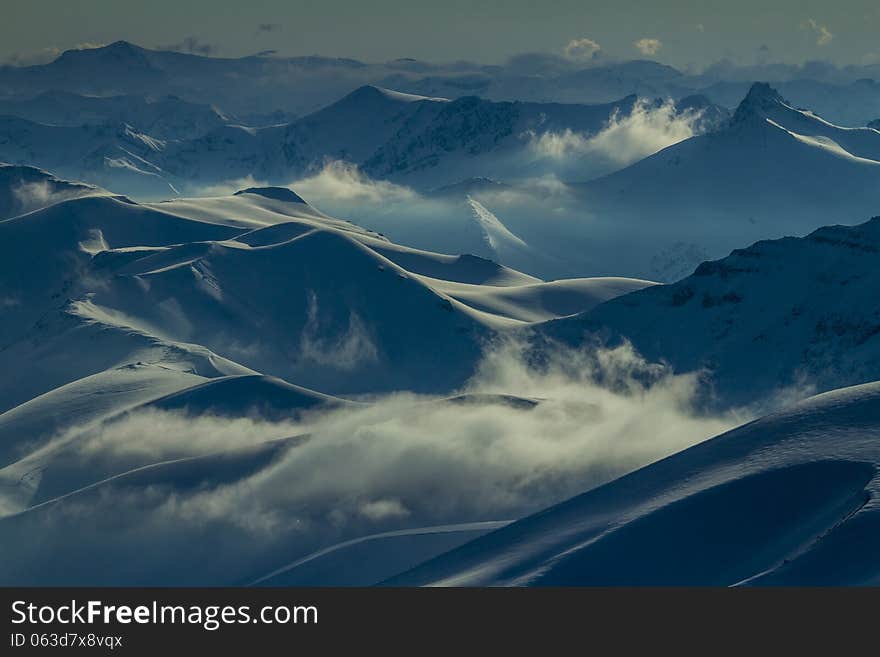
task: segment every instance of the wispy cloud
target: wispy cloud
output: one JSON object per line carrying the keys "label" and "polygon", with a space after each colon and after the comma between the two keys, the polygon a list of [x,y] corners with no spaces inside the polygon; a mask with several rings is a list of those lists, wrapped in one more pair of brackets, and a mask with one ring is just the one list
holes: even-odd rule
{"label": "wispy cloud", "polygon": [[224,181],[218,183],[206,185],[197,188],[197,192],[199,196],[211,197],[216,196],[227,196],[244,189],[256,187],[264,187],[270,184],[266,181],[257,179],[251,175],[241,178]]}
{"label": "wispy cloud", "polygon": [[634,42],[635,48],[642,54],[646,56],[653,56],[661,49],[663,44],[659,39],[653,38],[643,38]]}
{"label": "wispy cloud", "polygon": [[600,44],[590,38],[572,39],[565,47],[564,52],[566,56],[572,59],[583,60],[593,59],[601,50]]}
{"label": "wispy cloud", "polygon": [[362,365],[378,361],[378,351],[367,327],[357,314],[353,312],[349,315],[348,326],[342,334],[334,336],[328,335],[326,329],[321,323],[319,300],[314,291],[308,291],[307,321],[300,339],[299,356],[305,363],[324,368],[332,368],[345,371],[353,370]]}
{"label": "wispy cloud", "polygon": [[620,166],[629,164],[695,135],[695,126],[701,115],[697,112],[677,112],[674,104],[670,101],[658,105],[640,100],[628,114],[615,113],[604,128],[594,135],[586,135],[566,129],[560,132],[547,132],[533,135],[530,144],[533,153],[540,157],[557,160],[587,156],[599,156]]}
{"label": "wispy cloud", "polygon": [[416,195],[411,189],[383,180],[375,180],[368,177],[355,165],[347,162],[337,160],[327,162],[317,174],[300,179],[294,183],[295,189],[309,199],[319,201],[323,199],[335,201],[359,201],[373,203],[414,199]]}
{"label": "wispy cloud", "polygon": [[[461,391],[475,401],[451,403],[440,399],[397,394],[377,399],[374,403],[312,416],[301,426],[288,422],[275,424],[253,419],[224,419],[158,411],[138,412],[64,440],[64,467],[55,475],[46,449],[44,482],[55,476],[67,476],[75,453],[86,459],[82,464],[137,464],[244,447],[308,430],[309,437],[255,471],[242,470],[239,477],[214,487],[145,486],[142,497],[93,499],[88,513],[101,514],[109,543],[130,522],[155,530],[155,536],[141,535],[162,551],[169,534],[188,526],[197,533],[209,525],[235,543],[244,535],[285,542],[289,558],[333,541],[392,528],[519,516],[564,499],[725,430],[742,419],[736,415],[704,416],[692,411],[692,401],[699,390],[698,375],[674,375],[664,366],[646,362],[628,344],[612,349],[549,348],[538,365],[532,360],[528,341],[508,340],[490,347],[473,380]],[[538,404],[511,405],[497,401],[499,393],[540,400]]]}
{"label": "wispy cloud", "polygon": [[831,43],[834,37],[826,25],[820,23],[811,17],[801,24],[801,29],[807,30],[812,32],[816,39],[816,44],[820,46],[825,46]]}

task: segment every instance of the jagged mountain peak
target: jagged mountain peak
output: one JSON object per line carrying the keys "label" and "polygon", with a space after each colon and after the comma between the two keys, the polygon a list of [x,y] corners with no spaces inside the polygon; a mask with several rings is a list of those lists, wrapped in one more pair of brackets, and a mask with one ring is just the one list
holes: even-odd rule
{"label": "jagged mountain peak", "polygon": [[790,104],[768,83],[762,82],[756,82],[751,87],[746,96],[736,109],[733,119],[733,123],[738,123],[753,117],[764,118],[768,112],[782,105],[786,106]]}
{"label": "jagged mountain peak", "polygon": [[385,102],[415,102],[428,100],[433,101],[446,101],[449,99],[441,98],[435,98],[402,92],[370,84],[357,88],[339,101],[339,104],[350,102],[380,101]]}

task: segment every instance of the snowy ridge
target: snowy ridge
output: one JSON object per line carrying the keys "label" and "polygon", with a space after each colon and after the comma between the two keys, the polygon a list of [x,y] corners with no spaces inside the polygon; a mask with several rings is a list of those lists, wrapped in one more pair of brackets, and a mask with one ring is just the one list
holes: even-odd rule
{"label": "snowy ridge", "polygon": [[823,584],[876,585],[880,580],[880,567],[874,557],[880,535],[880,516],[876,502],[880,461],[880,384],[875,383],[821,395],[742,427],[649,466],[606,485],[483,536],[386,582],[395,585],[476,586],[499,585],[652,585]]}
{"label": "snowy ridge", "polygon": [[873,297],[878,282],[876,262],[880,247],[880,218],[854,227],[834,226],[822,228],[805,237],[760,242],[720,260],[701,264],[692,275],[672,285],[652,287],[608,302],[581,316],[548,323],[546,334],[569,343],[577,343],[590,333],[611,341],[627,339],[650,360],[670,362],[678,371],[704,370],[714,388],[714,403],[728,404],[749,403],[762,398],[772,404],[776,394],[784,401],[785,391],[821,391],[880,378],[880,313]]}

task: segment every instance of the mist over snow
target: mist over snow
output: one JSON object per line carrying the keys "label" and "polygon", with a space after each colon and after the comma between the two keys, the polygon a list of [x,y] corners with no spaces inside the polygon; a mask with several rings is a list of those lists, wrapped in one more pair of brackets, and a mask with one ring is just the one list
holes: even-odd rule
{"label": "mist over snow", "polygon": [[356,165],[343,161],[328,161],[319,172],[313,175],[295,181],[290,185],[300,191],[306,198],[315,199],[316,203],[388,204],[419,200],[417,193],[412,189],[383,180],[374,180],[360,171]]}
{"label": "mist over snow", "polygon": [[[147,474],[142,484],[102,484],[108,495],[75,495],[40,517],[39,526],[46,547],[58,543],[73,523],[91,517],[107,527],[73,539],[77,550],[89,545],[109,558],[136,536],[141,548],[155,557],[131,567],[128,577],[138,581],[208,581],[220,567],[227,582],[255,574],[256,564],[240,563],[242,545],[255,545],[268,572],[273,558],[293,559],[352,537],[400,528],[514,518],[535,511],[708,438],[747,419],[741,415],[705,416],[692,407],[699,377],[673,375],[661,366],[648,364],[628,347],[588,353],[559,348],[539,365],[529,363],[527,342],[507,339],[489,347],[476,375],[453,398],[416,396],[405,393],[375,397],[363,406],[308,414],[299,422],[270,422],[258,417],[233,419],[150,409],[132,412],[96,426],[69,430],[53,439],[30,459],[43,463],[41,488],[64,490],[150,463],[170,462],[213,453],[235,454],[281,440],[274,457],[252,465],[238,464],[233,479],[192,487],[176,475]],[[209,565],[199,566],[187,549],[174,566],[162,560],[193,540],[214,542],[216,551]],[[5,479],[22,470],[20,465],[0,471]],[[14,546],[12,562],[30,561]]]}
{"label": "mist over snow", "polygon": [[301,335],[299,347],[300,358],[316,367],[331,367],[342,370],[352,370],[365,364],[378,362],[377,349],[369,330],[355,311],[349,314],[347,326],[341,334],[332,338],[323,335],[318,319],[319,307],[318,297],[311,290],[308,295],[307,321]]}
{"label": "mist over snow", "polygon": [[[0,70],[0,569],[0,585],[633,585],[880,584],[880,421],[880,131],[880,65],[872,60],[847,66],[818,61],[778,63],[779,39],[729,61],[675,68],[683,43],[663,29],[615,36],[597,28],[560,35],[554,51],[517,53],[496,64],[398,59],[380,63],[321,55],[289,57],[271,49],[291,27],[266,16],[242,30],[263,52],[236,59],[206,34],[162,39],[167,48],[147,48],[125,41],[71,49],[27,66],[19,54]],[[830,16],[794,17],[788,27],[807,50],[839,56],[852,31]],[[689,39],[712,40],[714,26],[687,24]]]}
{"label": "mist over snow", "polygon": [[[699,111],[678,113],[673,102],[668,100],[658,105],[641,99],[636,103],[631,112],[623,116],[618,112],[613,115],[606,126],[594,135],[579,134],[567,129],[560,133],[548,132],[532,134],[530,145],[536,157],[549,159],[554,162],[574,159],[577,164],[583,165],[584,158],[595,158],[606,161],[619,168],[644,158],[667,147],[694,136],[701,115]],[[588,164],[586,169],[581,169],[580,176],[588,176],[599,170],[597,164],[591,164],[595,168],[591,171]]]}

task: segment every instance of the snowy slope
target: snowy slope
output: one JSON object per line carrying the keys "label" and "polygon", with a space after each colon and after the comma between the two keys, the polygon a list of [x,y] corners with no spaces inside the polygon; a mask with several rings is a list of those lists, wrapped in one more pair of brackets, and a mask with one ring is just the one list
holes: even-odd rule
{"label": "snowy slope", "polygon": [[[829,227],[806,238],[759,243],[671,287],[634,279],[578,279],[547,282],[475,256],[441,254],[405,247],[349,222],[324,215],[288,188],[248,188],[234,195],[140,205],[119,196],[70,198],[0,222],[0,292],[11,301],[0,318],[0,368],[16,375],[0,380],[0,534],[11,539],[0,572],[3,583],[374,583],[453,548],[408,576],[411,583],[599,583],[656,582],[732,584],[759,575],[787,582],[786,560],[814,577],[836,577],[827,564],[848,548],[849,535],[828,544],[842,530],[870,541],[874,518],[863,504],[877,463],[873,416],[880,394],[876,385],[840,392],[746,427],[610,484],[627,487],[586,506],[574,501],[539,516],[499,529],[508,514],[449,509],[429,495],[425,508],[411,513],[398,499],[360,492],[375,482],[369,473],[394,471],[409,486],[445,486],[452,472],[424,473],[398,465],[436,458],[438,446],[404,442],[387,455],[354,450],[383,440],[389,423],[416,424],[438,407],[482,425],[497,417],[562,417],[580,424],[604,421],[604,407],[574,398],[559,405],[534,392],[459,388],[474,372],[489,342],[524,328],[572,344],[595,326],[624,330],[629,325],[684,351],[652,352],[633,335],[637,348],[686,372],[709,334],[731,354],[717,369],[718,388],[761,395],[797,368],[812,326],[826,326],[805,364],[837,363],[840,368],[820,381],[827,387],[869,375],[873,366],[873,264],[878,248],[877,220],[856,228]],[[496,217],[482,217],[496,249],[523,242]],[[730,524],[714,522],[719,504],[752,529],[741,543],[730,538]],[[660,567],[621,565],[617,558],[654,544]],[[847,582],[872,582],[876,575],[858,554],[848,560]],[[341,481],[327,480],[328,458],[343,468],[333,443],[355,458]],[[520,476],[551,501],[565,497],[527,468]],[[754,332],[765,332],[781,370],[766,366],[773,359],[752,346]],[[586,564],[577,556],[596,531],[603,536]],[[430,400],[414,400],[399,391],[440,393]],[[353,559],[368,559],[370,567],[353,572],[345,567]],[[124,557],[145,544],[149,557],[133,561]],[[694,537],[693,516],[714,534]],[[710,332],[720,323],[731,327],[729,340]],[[765,378],[736,378],[747,365]],[[716,559],[699,540],[721,543]],[[363,417],[363,435],[345,423]],[[755,504],[775,496],[779,506]],[[206,560],[201,545],[213,546]]]}
{"label": "snowy slope", "polygon": [[394,585],[484,586],[489,585],[687,585],[788,584],[878,585],[880,568],[876,558],[880,533],[880,515],[876,502],[880,461],[880,384],[874,383],[827,393],[751,423],[484,536],[387,581]]}
{"label": "snowy slope", "polygon": [[692,275],[673,285],[651,287],[606,303],[585,314],[549,323],[544,330],[549,337],[576,344],[588,333],[600,334],[611,342],[624,337],[649,359],[667,361],[679,371],[705,370],[717,396],[714,401],[723,404],[772,403],[774,397],[830,389],[880,378],[880,315],[875,298],[880,283],[876,260],[880,251],[880,218],[854,227],[836,226],[822,228],[805,237],[759,242],[718,261],[703,263]]}
{"label": "snowy slope", "polygon": [[[301,433],[294,425],[312,413],[334,409],[353,403],[323,395],[273,378],[255,375],[224,376],[207,379],[164,366],[139,364],[109,370],[69,384],[0,415],[0,433],[5,449],[0,460],[0,514],[8,515],[124,472],[149,465],[161,459],[150,451],[117,439],[113,442],[105,438],[117,427],[136,417],[154,418],[154,424],[170,416],[185,422],[187,418],[222,418],[238,431],[238,443],[248,443],[247,433],[255,427],[275,425],[275,432]],[[179,441],[163,455],[185,457],[205,452],[211,447]]]}
{"label": "snowy slope", "polygon": [[60,202],[32,213],[9,219],[0,223],[0,255],[4,264],[0,274],[4,312],[0,318],[0,345],[6,346],[13,337],[21,337],[46,310],[64,303],[97,254],[112,248],[133,246],[154,247],[205,239],[223,239],[241,232],[224,226],[192,221],[139,206],[123,199],[106,196],[88,196]]}
{"label": "snowy slope", "polygon": [[[482,341],[496,331],[589,308],[600,298],[627,290],[584,281],[567,287],[564,300],[548,301],[560,288],[480,258],[437,254],[399,246],[351,223],[328,217],[310,207],[289,189],[253,189],[228,197],[175,201],[144,206],[114,196],[73,199],[0,223],[0,255],[5,263],[0,275],[4,312],[0,320],[0,348],[7,365],[26,368],[14,384],[0,386],[0,407],[7,409],[74,380],[138,361],[211,375],[259,372],[330,393],[362,393],[393,389],[448,391],[466,380],[480,353]],[[501,304],[472,295],[479,285],[506,290]],[[469,285],[473,306],[444,290],[447,282]],[[430,379],[421,375],[427,367],[435,373]],[[75,345],[93,341],[85,352]]]}
{"label": "snowy slope", "polygon": [[368,586],[380,583],[388,577],[409,566],[413,566],[499,527],[506,525],[509,521],[490,521],[399,530],[365,536],[328,547],[260,577],[249,584],[263,586]]}
{"label": "snowy slope", "polygon": [[527,322],[539,322],[587,311],[608,300],[656,284],[650,281],[622,278],[588,278],[584,279],[566,279],[550,282],[501,287],[460,283],[430,279],[428,284],[473,308]]}
{"label": "snowy slope", "polygon": [[196,385],[208,379],[197,375],[165,367],[141,364],[124,366],[81,378],[36,397],[0,415],[0,465],[5,466],[41,446],[60,431],[73,427],[87,425],[137,405]]}

